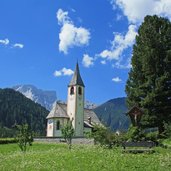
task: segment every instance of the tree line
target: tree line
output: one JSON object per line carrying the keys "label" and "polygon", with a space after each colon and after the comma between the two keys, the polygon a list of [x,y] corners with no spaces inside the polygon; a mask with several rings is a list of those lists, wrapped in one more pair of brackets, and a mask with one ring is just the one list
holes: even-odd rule
{"label": "tree line", "polygon": [[26,124],[27,123],[32,131],[37,135],[45,135],[46,129],[46,117],[48,114],[50,112],[40,105],[30,100],[20,93],[12,89],[0,89],[0,136],[3,137],[10,136],[14,136],[15,132],[15,126],[18,125]]}

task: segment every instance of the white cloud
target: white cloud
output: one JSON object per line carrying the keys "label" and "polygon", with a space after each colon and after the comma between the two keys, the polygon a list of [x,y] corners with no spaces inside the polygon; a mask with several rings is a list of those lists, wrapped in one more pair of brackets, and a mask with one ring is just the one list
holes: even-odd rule
{"label": "white cloud", "polygon": [[73,74],[75,72],[73,70],[69,69],[68,69],[64,67],[65,68],[63,68],[60,70],[54,72],[54,76],[56,77],[63,76],[69,76]]}
{"label": "white cloud", "polygon": [[21,50],[24,46],[24,45],[20,43],[16,43],[12,46],[15,48],[20,48]]}
{"label": "white cloud", "polygon": [[3,40],[0,40],[0,44],[7,45],[9,44],[9,39],[7,38]]}
{"label": "white cloud", "polygon": [[56,14],[57,20],[58,20],[58,24],[62,24],[61,25],[68,23],[72,23],[72,22],[69,17],[68,14],[68,13],[66,10],[65,12],[61,9],[59,9]]}
{"label": "white cloud", "polygon": [[66,54],[68,53],[68,49],[73,47],[74,46],[79,46],[88,45],[90,38],[90,32],[86,29],[82,27],[76,27],[71,20],[68,15],[68,12],[65,12],[61,9],[59,9],[57,13],[58,24],[62,25],[61,30],[59,34],[60,43],[59,44],[59,50],[65,53]]}
{"label": "white cloud", "polygon": [[114,39],[111,43],[111,48],[112,49],[108,50],[107,49],[102,51],[102,52],[98,55],[102,58],[110,60],[119,60],[119,59],[122,54],[124,50],[130,47],[132,47],[133,43],[135,42],[135,38],[137,34],[136,30],[136,26],[134,25],[129,25],[128,30],[128,31],[125,35],[125,36],[119,33],[115,33],[114,35]]}
{"label": "white cloud", "polygon": [[105,65],[107,63],[105,62],[107,61],[103,60],[102,59],[101,64]]}
{"label": "white cloud", "polygon": [[81,27],[78,28],[71,24],[65,23],[67,24],[64,24],[59,35],[60,42],[59,45],[59,50],[64,52],[66,54],[68,53],[68,49],[74,46],[78,46],[87,45],[89,42],[90,37],[90,33],[85,29]]}
{"label": "white cloud", "polygon": [[118,69],[128,69],[132,68],[131,61],[130,57],[129,59],[128,59],[126,64],[122,64],[122,63],[118,61],[114,64],[111,66]]}
{"label": "white cloud", "polygon": [[89,67],[93,65],[94,63],[94,58],[90,57],[88,54],[84,54],[83,57],[82,64],[86,67],[88,68]]}
{"label": "white cloud", "polygon": [[118,77],[116,77],[111,80],[114,82],[121,82],[122,80]]}
{"label": "white cloud", "polygon": [[119,14],[116,15],[116,20],[119,21],[121,20],[123,16]]}
{"label": "white cloud", "polygon": [[134,23],[138,23],[142,22],[145,16],[148,15],[153,15],[155,14],[161,16],[167,17],[171,19],[171,0],[111,0],[111,2],[115,8],[116,4],[123,12],[124,15],[128,18],[129,22]]}
{"label": "white cloud", "polygon": [[54,74],[55,78],[56,77],[62,76],[62,72],[60,71],[55,71]]}

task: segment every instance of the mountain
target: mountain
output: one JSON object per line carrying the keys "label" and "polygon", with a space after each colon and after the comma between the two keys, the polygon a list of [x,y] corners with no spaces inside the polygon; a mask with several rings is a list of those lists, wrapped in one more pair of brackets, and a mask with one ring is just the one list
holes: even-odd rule
{"label": "mountain", "polygon": [[5,133],[1,130],[5,130],[5,128],[7,128],[6,130],[12,130],[15,125],[17,124],[28,123],[29,125],[32,129],[37,135],[45,135],[46,125],[46,116],[48,115],[49,111],[47,110],[39,104],[34,102],[31,100],[27,98],[22,94],[12,89],[0,89],[0,136]]}
{"label": "mountain", "polygon": [[112,130],[116,131],[117,130],[127,130],[129,126],[130,122],[128,117],[125,114],[126,110],[127,112],[126,102],[126,98],[124,97],[122,98],[120,98],[112,99],[108,101],[94,109],[94,111],[97,115],[101,121],[101,122]]}
{"label": "mountain", "polygon": [[87,100],[85,100],[84,108],[85,107],[87,109],[94,109],[98,106],[96,104],[91,102]]}
{"label": "mountain", "polygon": [[57,99],[56,92],[54,91],[46,91],[39,89],[32,85],[17,85],[11,88],[15,89],[14,90],[18,91],[24,95],[28,98],[35,102],[40,104],[46,108],[48,110],[50,110],[51,109],[53,104],[56,100]]}

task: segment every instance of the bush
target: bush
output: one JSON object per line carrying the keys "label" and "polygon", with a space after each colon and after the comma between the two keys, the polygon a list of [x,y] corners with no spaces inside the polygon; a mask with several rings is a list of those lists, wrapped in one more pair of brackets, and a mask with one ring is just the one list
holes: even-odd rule
{"label": "bush", "polygon": [[0,138],[0,144],[7,144],[12,143],[16,143],[18,141],[14,138]]}
{"label": "bush", "polygon": [[95,144],[100,144],[100,145],[108,148],[112,148],[114,146],[120,146],[125,139],[125,135],[123,134],[117,135],[116,133],[112,132],[111,131],[111,130],[107,128],[102,126],[96,125],[94,128],[94,133],[93,131],[92,135],[94,139]]}
{"label": "bush", "polygon": [[145,139],[145,135],[142,129],[138,127],[134,126],[130,126],[130,128],[128,130],[126,138],[128,141],[136,141],[134,142],[139,141],[140,141]]}
{"label": "bush", "polygon": [[22,124],[24,125],[17,125],[18,131],[19,131],[17,137],[16,137],[19,147],[20,148],[22,152],[26,152],[27,146],[28,145],[30,145],[31,147],[33,140],[32,133],[27,124]]}
{"label": "bush", "polygon": [[72,125],[72,124],[71,120],[70,122],[63,126],[62,129],[62,135],[66,141],[68,145],[69,149],[71,149],[72,143],[72,139],[74,135],[74,129]]}
{"label": "bush", "polygon": [[146,133],[145,136],[145,140],[150,141],[157,142],[158,136],[158,132],[148,132],[150,133]]}
{"label": "bush", "polygon": [[171,123],[164,123],[164,130],[165,128],[164,134],[164,138],[171,138]]}

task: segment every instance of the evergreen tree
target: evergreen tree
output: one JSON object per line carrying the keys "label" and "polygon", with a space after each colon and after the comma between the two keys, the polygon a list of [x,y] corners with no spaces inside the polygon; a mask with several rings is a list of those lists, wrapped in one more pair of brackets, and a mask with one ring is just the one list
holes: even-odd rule
{"label": "evergreen tree", "polygon": [[133,48],[132,66],[127,83],[126,87],[127,99],[128,106],[131,107],[136,104],[144,109],[144,114],[143,119],[142,126],[147,127],[159,127],[159,133],[162,133],[164,130],[164,122],[167,122],[171,120],[171,22],[167,19],[155,15],[153,16],[146,16],[143,22],[138,31],[138,34],[136,38],[136,42]]}

